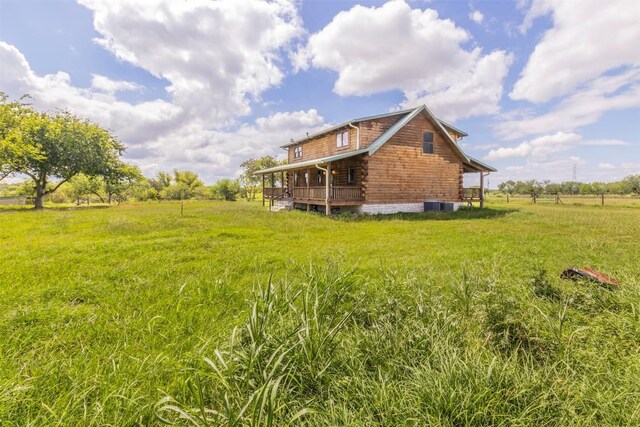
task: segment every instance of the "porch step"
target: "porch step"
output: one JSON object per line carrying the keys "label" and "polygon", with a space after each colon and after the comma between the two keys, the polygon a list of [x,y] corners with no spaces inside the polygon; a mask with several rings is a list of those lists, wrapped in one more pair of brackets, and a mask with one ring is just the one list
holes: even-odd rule
{"label": "porch step", "polygon": [[286,210],[287,211],[291,210],[293,207],[293,202],[290,200],[275,200],[269,210],[273,212]]}

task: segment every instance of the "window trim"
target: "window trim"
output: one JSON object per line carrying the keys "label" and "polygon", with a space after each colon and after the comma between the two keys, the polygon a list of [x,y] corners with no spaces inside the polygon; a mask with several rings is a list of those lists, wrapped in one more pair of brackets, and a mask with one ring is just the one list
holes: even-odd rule
{"label": "window trim", "polygon": [[347,183],[350,184],[355,184],[356,178],[356,174],[355,167],[348,167],[347,174]]}
{"label": "window trim", "polygon": [[[425,154],[434,154],[435,152],[435,133],[432,131],[423,131],[422,146],[422,153]],[[425,141],[425,135],[427,135],[428,134],[432,135],[431,136],[431,141]],[[430,149],[425,151],[425,147],[430,147]]]}
{"label": "window trim", "polygon": [[336,134],[336,147],[337,149],[341,149],[349,147],[350,143],[349,136],[349,132],[350,131],[346,130]]}

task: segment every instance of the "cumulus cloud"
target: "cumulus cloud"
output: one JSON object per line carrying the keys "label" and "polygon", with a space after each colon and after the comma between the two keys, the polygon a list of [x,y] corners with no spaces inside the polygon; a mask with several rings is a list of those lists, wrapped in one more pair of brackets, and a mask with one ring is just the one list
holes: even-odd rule
{"label": "cumulus cloud", "polygon": [[580,134],[569,132],[557,132],[557,133],[541,136],[521,143],[512,147],[501,147],[490,150],[485,159],[490,160],[494,160],[518,157],[547,158],[551,154],[569,150],[578,146],[618,146],[629,145],[625,141],[614,139],[594,139],[584,140]]}
{"label": "cumulus cloud", "polygon": [[570,148],[575,143],[581,140],[581,136],[575,133],[556,132],[555,134],[542,136],[531,140],[523,142],[514,147],[502,147],[490,150],[485,159],[490,160],[494,160],[515,157],[543,157],[555,152],[564,151]]}
{"label": "cumulus cloud", "polygon": [[499,136],[506,139],[511,139],[533,134],[563,130],[568,131],[597,122],[605,112],[640,107],[640,68],[628,70],[619,74],[603,76],[592,81],[581,90],[565,98],[548,112],[540,114],[532,114],[528,111],[515,111],[502,116],[500,121],[494,127]]}
{"label": "cumulus cloud", "polygon": [[553,27],[547,31],[535,48],[510,95],[512,99],[541,103],[566,94],[606,72],[624,67],[640,67],[640,51],[636,43],[640,38],[640,2],[635,1],[613,0],[605,4],[597,0],[584,0],[577,2],[558,0],[534,0],[520,28],[525,33],[536,18],[552,13]]}
{"label": "cumulus cloud", "polygon": [[263,91],[281,82],[283,75],[279,62],[279,50],[287,47],[292,40],[303,32],[302,24],[294,4],[285,0],[270,2],[255,0],[236,1],[232,0],[154,1],[132,2],[128,0],[79,0],[94,13],[94,28],[101,35],[94,40],[120,59],[147,70],[155,76],[167,79],[171,83],[167,89],[176,103],[211,121],[218,122],[250,112],[251,99],[258,98]]}
{"label": "cumulus cloud", "polygon": [[124,81],[118,81],[112,80],[105,76],[94,74],[92,76],[91,88],[109,93],[112,93],[120,91],[140,91],[144,88],[139,84],[134,82]]}
{"label": "cumulus cloud", "polygon": [[484,15],[478,10],[474,10],[469,14],[469,18],[474,22],[481,25],[484,19]]}
{"label": "cumulus cloud", "polygon": [[248,156],[281,153],[277,147],[288,140],[290,134],[316,130],[325,121],[315,110],[279,113],[241,125],[238,118],[249,113],[264,91],[279,84],[284,76],[283,59],[293,41],[304,31],[294,3],[286,0],[264,1],[253,0],[241,1],[225,0],[161,1],[147,2],[80,0],[82,4],[93,12],[94,26],[99,35],[94,41],[122,60],[168,81],[166,98],[135,103],[121,101],[117,96],[124,91],[145,91],[137,82],[113,80],[105,76],[93,75],[91,86],[86,89],[72,85],[70,76],[63,71],[46,75],[36,75],[21,52],[11,45],[0,41],[0,86],[14,98],[28,92],[34,97],[37,107],[45,110],[64,108],[95,121],[113,132],[129,147],[125,157],[135,160],[147,174],[176,167],[194,170],[206,179],[235,174],[239,163]]}
{"label": "cumulus cloud", "polygon": [[399,0],[386,3],[380,7],[356,6],[349,10],[341,12],[323,29],[309,37],[307,45],[292,56],[292,60],[300,70],[312,67],[328,69],[339,73],[333,89],[340,96],[357,95],[367,95],[392,90],[401,90],[406,98],[400,107],[411,107],[424,102],[438,115],[449,120],[476,115],[491,114],[499,111],[498,102],[502,94],[503,82],[512,60],[511,55],[504,51],[495,51],[485,55],[480,48],[465,49],[462,45],[470,40],[470,34],[449,19],[441,19],[435,10],[412,9],[405,1]]}
{"label": "cumulus cloud", "polygon": [[615,167],[613,164],[609,163],[599,163],[597,168],[609,170],[615,169]]}

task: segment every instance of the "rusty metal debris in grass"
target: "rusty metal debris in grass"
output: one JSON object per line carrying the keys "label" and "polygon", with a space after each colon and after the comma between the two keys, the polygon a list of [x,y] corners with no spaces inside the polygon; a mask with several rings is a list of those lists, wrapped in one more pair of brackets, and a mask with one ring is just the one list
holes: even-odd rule
{"label": "rusty metal debris in grass", "polygon": [[573,267],[569,267],[561,273],[560,277],[564,279],[576,280],[581,279],[585,279],[607,287],[618,287],[620,284],[618,280],[610,276],[588,267],[579,268]]}

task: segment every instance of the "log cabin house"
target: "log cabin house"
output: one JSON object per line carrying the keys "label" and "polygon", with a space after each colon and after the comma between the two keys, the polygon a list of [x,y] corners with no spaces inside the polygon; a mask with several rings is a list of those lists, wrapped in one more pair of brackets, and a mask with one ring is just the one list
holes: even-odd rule
{"label": "log cabin house", "polygon": [[[259,171],[263,185],[263,206],[267,200],[271,210],[296,209],[324,212],[328,215],[341,212],[375,213],[420,212],[427,210],[455,210],[465,203],[479,202],[484,207],[484,177],[496,169],[466,155],[457,143],[468,134],[436,118],[425,105],[416,108],[352,120],[281,146],[288,151],[288,164]],[[467,173],[478,173],[480,177],[480,188],[463,188],[463,175]]]}

